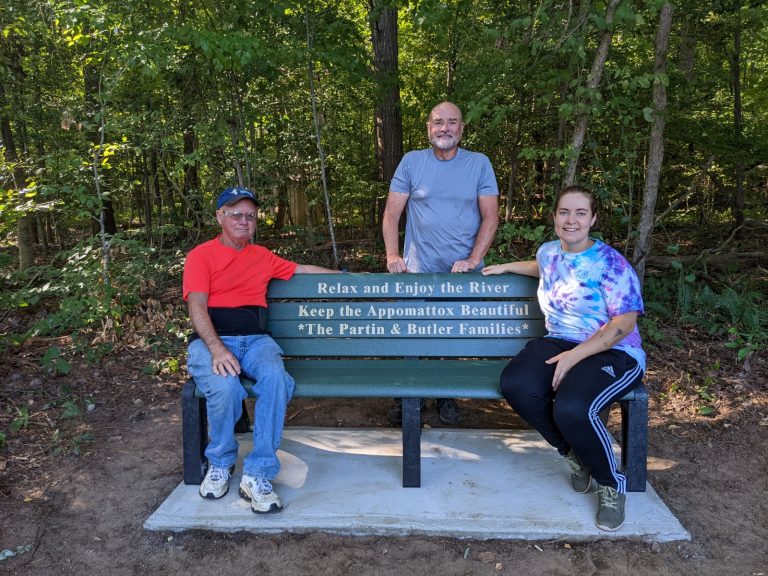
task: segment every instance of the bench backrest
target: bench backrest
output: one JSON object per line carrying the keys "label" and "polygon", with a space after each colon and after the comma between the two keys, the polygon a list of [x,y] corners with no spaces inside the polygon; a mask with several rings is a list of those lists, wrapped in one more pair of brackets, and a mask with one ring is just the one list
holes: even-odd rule
{"label": "bench backrest", "polygon": [[298,274],[288,281],[275,280],[270,283],[268,294],[269,308],[267,327],[289,357],[464,357],[479,358],[508,357],[517,353],[529,340],[545,333],[543,318],[536,300],[537,279],[511,274],[484,276],[477,274]]}

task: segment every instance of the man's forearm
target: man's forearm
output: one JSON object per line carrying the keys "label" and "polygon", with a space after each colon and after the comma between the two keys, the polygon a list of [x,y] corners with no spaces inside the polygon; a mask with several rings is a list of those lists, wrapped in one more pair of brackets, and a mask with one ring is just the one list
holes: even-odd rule
{"label": "man's forearm", "polygon": [[205,343],[209,350],[213,353],[216,349],[225,347],[218,335],[207,311],[207,307],[197,303],[189,302],[189,313],[192,326],[196,333]]}
{"label": "man's forearm", "polygon": [[391,216],[385,213],[383,218],[382,227],[382,233],[387,257],[388,256],[399,256],[399,240],[398,225]]}
{"label": "man's forearm", "polygon": [[498,225],[498,217],[492,218],[484,218],[482,221],[476,237],[474,246],[469,257],[470,260],[481,262],[488,251],[493,241]]}

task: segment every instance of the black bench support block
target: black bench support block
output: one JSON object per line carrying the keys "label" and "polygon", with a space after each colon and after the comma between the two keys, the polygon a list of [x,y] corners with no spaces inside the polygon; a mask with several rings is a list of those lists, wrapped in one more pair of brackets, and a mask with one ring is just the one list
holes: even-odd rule
{"label": "black bench support block", "polygon": [[205,470],[203,456],[207,441],[207,423],[205,401],[195,397],[195,381],[190,378],[185,383],[182,390],[182,420],[183,442],[183,475],[185,484],[201,484],[203,479]]}
{"label": "black bench support block", "polygon": [[645,387],[641,385],[635,389],[634,400],[620,402],[622,418],[622,437],[621,441],[622,447],[621,458],[623,471],[627,478],[627,492],[644,492],[646,488],[648,441],[648,396]]}
{"label": "black bench support block", "polygon": [[403,487],[421,487],[421,456],[420,452],[421,414],[421,398],[403,398],[402,403],[402,434],[403,456]]}

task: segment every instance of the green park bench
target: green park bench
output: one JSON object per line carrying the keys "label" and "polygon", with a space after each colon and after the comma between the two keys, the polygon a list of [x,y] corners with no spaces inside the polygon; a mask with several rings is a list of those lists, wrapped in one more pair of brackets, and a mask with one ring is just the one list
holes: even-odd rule
{"label": "green park bench", "polygon": [[[536,279],[511,274],[501,275],[352,273],[346,274],[300,274],[287,281],[273,280],[269,288],[268,329],[285,352],[285,366],[296,382],[294,397],[313,398],[402,398],[403,487],[421,486],[420,434],[421,430],[421,399],[434,398],[502,399],[498,381],[506,362],[530,340],[545,334],[544,322],[536,300]],[[645,491],[646,479],[648,400],[642,383],[621,399],[621,460],[629,491]],[[207,440],[205,398],[190,378],[184,385],[182,395],[184,468],[184,483],[200,485],[205,471],[204,451]],[[249,430],[246,410],[237,428],[240,433]],[[243,376],[242,383],[253,398],[252,382]]]}

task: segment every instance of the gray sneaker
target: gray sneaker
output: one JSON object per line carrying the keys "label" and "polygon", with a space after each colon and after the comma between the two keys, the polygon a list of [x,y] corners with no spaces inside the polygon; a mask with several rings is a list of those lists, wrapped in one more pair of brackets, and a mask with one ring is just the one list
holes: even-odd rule
{"label": "gray sneaker", "polygon": [[230,475],[230,469],[227,467],[222,467],[210,465],[199,489],[199,493],[203,498],[212,499],[220,498],[228,492]]}
{"label": "gray sneaker", "polygon": [[571,480],[573,489],[579,493],[585,493],[589,491],[591,487],[591,474],[589,469],[585,467],[573,450],[572,449],[565,458],[571,469]]}
{"label": "gray sneaker", "polygon": [[262,477],[254,476],[243,474],[239,489],[240,496],[245,499],[250,501],[253,512],[260,513],[276,512],[282,509],[282,504],[279,496],[275,493],[271,484],[268,480]]}
{"label": "gray sneaker", "polygon": [[623,524],[625,517],[625,509],[626,495],[618,492],[615,488],[608,486],[604,486],[598,485],[597,493],[598,497],[598,509],[596,517],[596,523],[597,527],[603,530],[612,531],[617,529]]}

